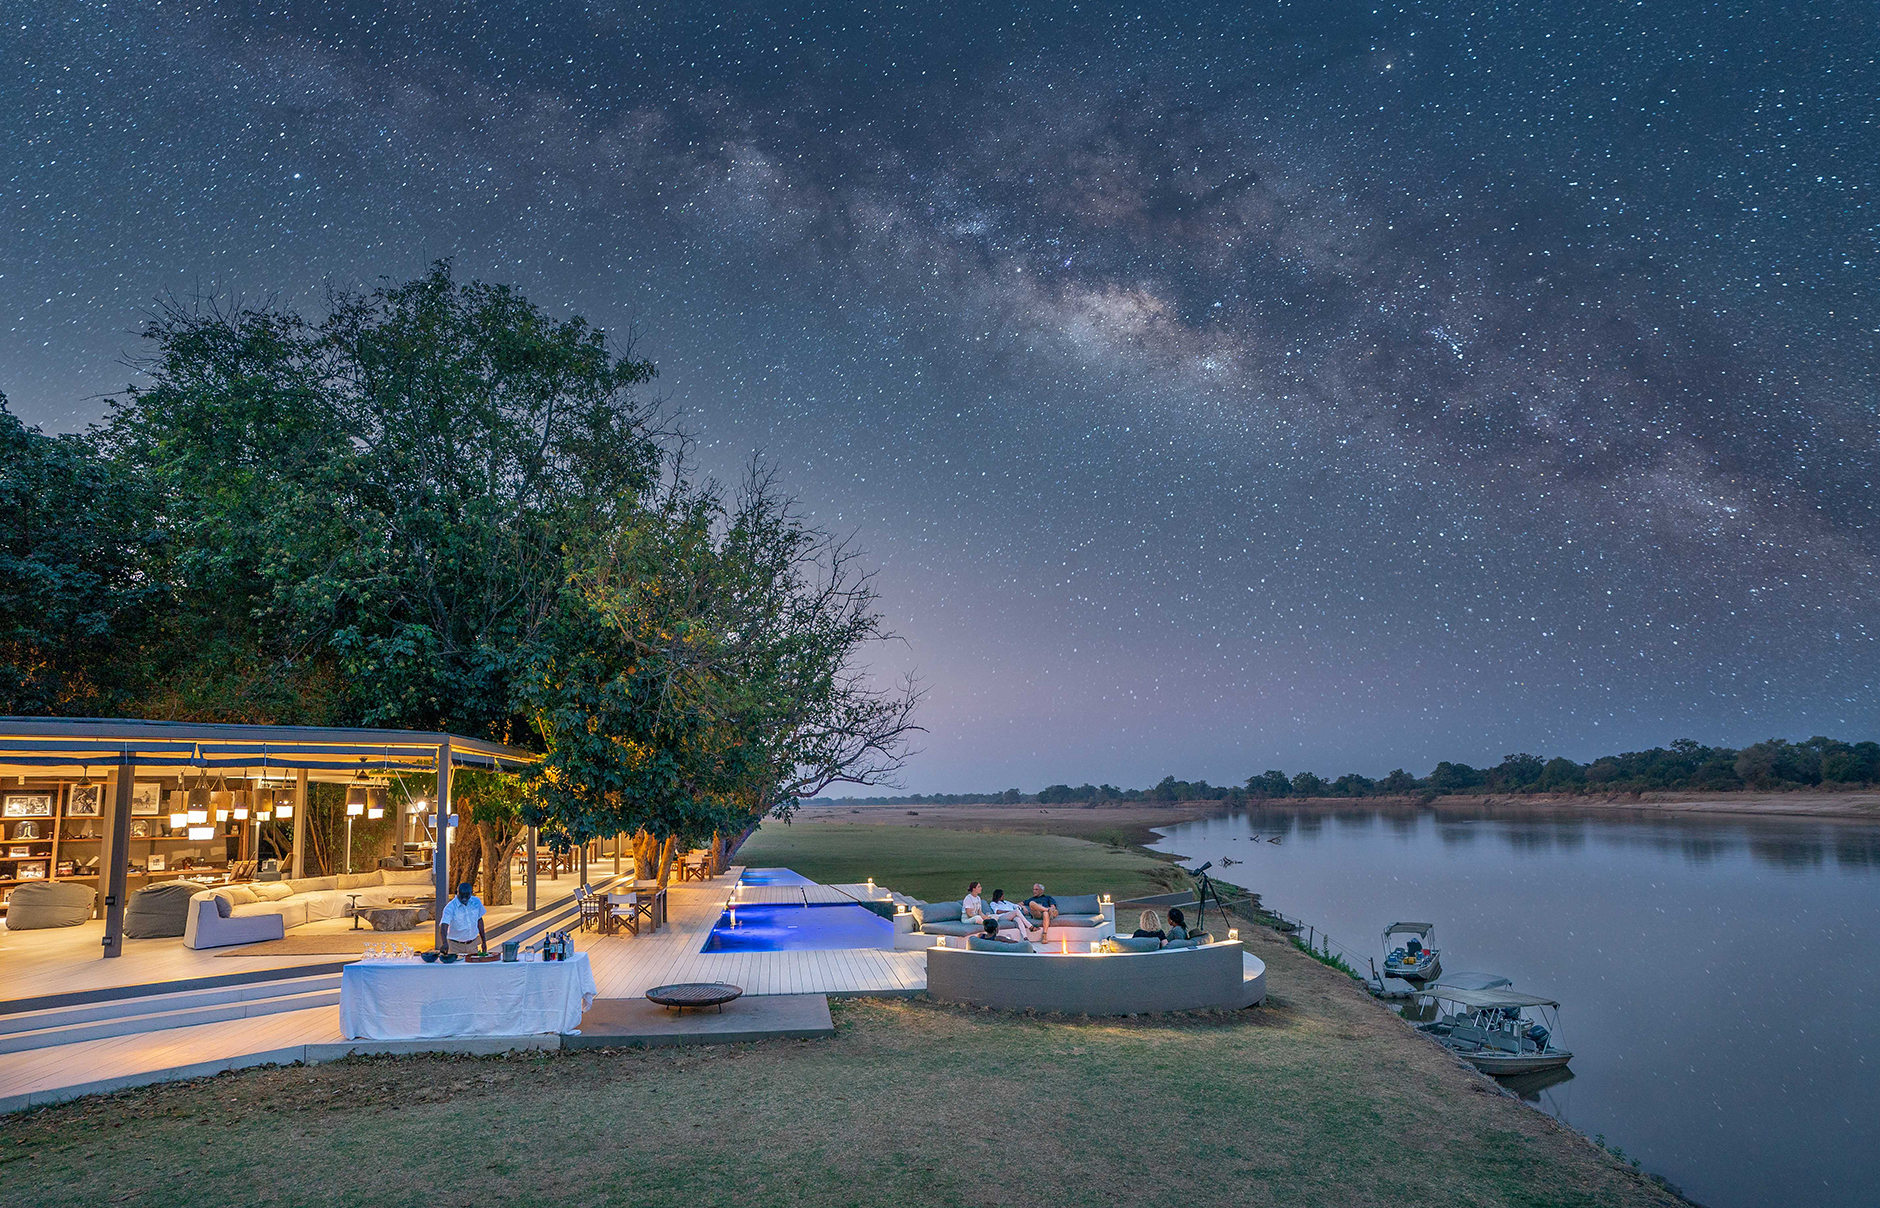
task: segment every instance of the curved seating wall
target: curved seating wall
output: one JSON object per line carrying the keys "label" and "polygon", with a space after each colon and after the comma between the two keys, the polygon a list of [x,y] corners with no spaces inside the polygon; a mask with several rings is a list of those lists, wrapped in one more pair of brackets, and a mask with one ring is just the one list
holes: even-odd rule
{"label": "curved seating wall", "polygon": [[950,947],[927,949],[927,991],[934,999],[1014,1010],[1028,1009],[1072,1014],[1117,1015],[1216,1008],[1237,1010],[1264,1000],[1264,964],[1231,941],[1191,949],[1105,954],[993,953]]}

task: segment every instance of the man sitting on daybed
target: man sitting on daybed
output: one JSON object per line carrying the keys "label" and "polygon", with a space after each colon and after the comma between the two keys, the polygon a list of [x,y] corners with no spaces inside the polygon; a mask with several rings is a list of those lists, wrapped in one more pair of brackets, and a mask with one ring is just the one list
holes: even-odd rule
{"label": "man sitting on daybed", "polygon": [[1057,917],[1058,909],[1055,898],[1045,893],[1043,884],[1035,883],[1033,887],[1033,896],[1024,903],[1025,911],[1040,923],[1040,937],[1048,941],[1051,922]]}

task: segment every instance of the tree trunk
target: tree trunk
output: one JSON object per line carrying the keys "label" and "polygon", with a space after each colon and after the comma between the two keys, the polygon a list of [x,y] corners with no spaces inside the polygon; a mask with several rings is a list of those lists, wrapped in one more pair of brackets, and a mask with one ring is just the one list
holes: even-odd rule
{"label": "tree trunk", "polygon": [[449,855],[449,889],[454,891],[456,887],[467,882],[474,885],[483,858],[483,845],[475,840],[475,829],[460,828],[460,838],[451,844]]}
{"label": "tree trunk", "polygon": [[513,883],[509,872],[510,862],[517,847],[524,837],[524,828],[517,826],[503,826],[481,821],[476,826],[482,857],[482,889],[480,895],[486,907],[513,904]]}
{"label": "tree trunk", "polygon": [[663,889],[668,886],[671,872],[677,853],[676,847],[677,835],[670,835],[664,842],[659,851],[658,874],[658,886]]}
{"label": "tree trunk", "polygon": [[725,846],[722,834],[714,829],[710,851],[710,870],[713,876],[722,874],[725,870]]}

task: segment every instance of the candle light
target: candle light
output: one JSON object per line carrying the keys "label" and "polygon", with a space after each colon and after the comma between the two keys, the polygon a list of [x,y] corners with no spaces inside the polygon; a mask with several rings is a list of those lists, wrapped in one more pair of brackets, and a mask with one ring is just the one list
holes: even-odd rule
{"label": "candle light", "polygon": [[1227,935],[1229,941],[1238,941],[1239,937],[1238,928],[1229,928]]}

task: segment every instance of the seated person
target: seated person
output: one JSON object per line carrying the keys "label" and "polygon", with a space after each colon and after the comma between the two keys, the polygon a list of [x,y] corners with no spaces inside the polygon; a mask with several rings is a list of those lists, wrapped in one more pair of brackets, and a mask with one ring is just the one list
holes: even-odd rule
{"label": "seated person", "polygon": [[1168,923],[1167,934],[1162,938],[1166,940],[1185,939],[1190,937],[1185,924],[1185,914],[1179,907],[1170,907],[1168,911]]}
{"label": "seated person", "polygon": [[1035,883],[1033,887],[1033,896],[1025,902],[1025,910],[1032,918],[1041,922],[1041,936],[1048,941],[1050,922],[1057,916],[1058,912],[1054,897],[1045,893],[1043,885]]}
{"label": "seated person", "polygon": [[981,883],[973,880],[968,886],[966,893],[962,900],[962,920],[969,922],[976,921],[985,915],[984,901],[980,895]]}
{"label": "seated person", "polygon": [[1020,937],[1028,940],[1033,938],[1033,931],[1026,914],[1015,904],[1007,900],[1002,889],[995,889],[990,900],[986,906],[988,916],[1002,926],[1009,924],[1015,927]]}
{"label": "seated person", "polygon": [[1132,938],[1154,938],[1165,941],[1168,937],[1166,930],[1162,927],[1159,915],[1153,909],[1145,909],[1140,913],[1137,928],[1132,934]]}
{"label": "seated person", "polygon": [[983,938],[990,940],[998,940],[999,922],[997,918],[988,916],[983,919]]}

